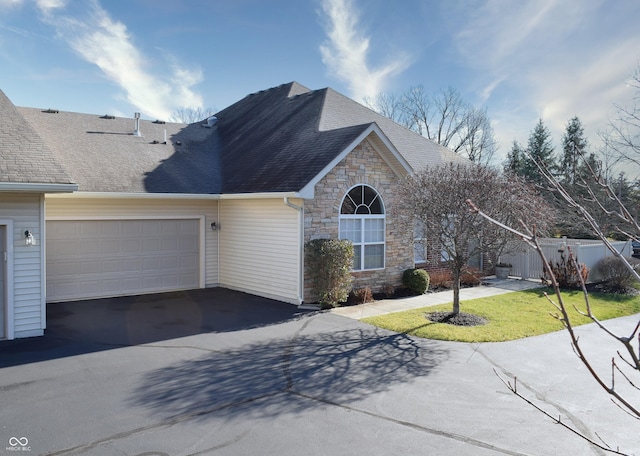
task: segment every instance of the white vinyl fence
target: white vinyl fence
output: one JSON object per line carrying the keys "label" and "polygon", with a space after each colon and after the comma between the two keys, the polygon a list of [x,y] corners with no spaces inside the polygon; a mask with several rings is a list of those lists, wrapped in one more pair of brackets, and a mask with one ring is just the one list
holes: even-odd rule
{"label": "white vinyl fence", "polygon": [[[540,238],[539,242],[546,257],[549,261],[553,260],[558,261],[562,258],[559,249],[564,249],[566,259],[568,254],[566,247],[570,246],[579,263],[584,263],[589,270],[588,281],[597,281],[598,279],[593,270],[600,259],[614,255],[605,247],[602,241],[596,240],[557,238]],[[512,264],[511,275],[526,279],[530,278],[537,279],[543,276],[542,262],[537,252],[523,242],[519,242],[511,254],[504,254],[500,257],[502,262]],[[611,242],[617,251],[630,258],[633,252],[630,240]]]}

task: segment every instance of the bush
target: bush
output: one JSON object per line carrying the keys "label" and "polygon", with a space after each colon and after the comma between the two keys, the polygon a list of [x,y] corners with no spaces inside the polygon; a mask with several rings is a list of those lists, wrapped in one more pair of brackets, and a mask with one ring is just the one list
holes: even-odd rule
{"label": "bush", "polygon": [[403,272],[402,281],[403,285],[417,294],[424,294],[427,290],[429,286],[430,279],[429,275],[425,270],[419,269],[408,269]]}
{"label": "bush", "polygon": [[355,304],[361,304],[370,302],[374,301],[373,294],[370,287],[366,286],[364,287],[356,288],[351,291],[348,300],[348,302]]}
{"label": "bush", "polygon": [[390,298],[394,296],[396,291],[394,286],[390,284],[385,284],[382,288],[382,293],[386,298]]}
{"label": "bush", "polygon": [[[594,266],[594,273],[605,283],[607,287],[613,291],[623,291],[633,286],[636,281],[635,277],[624,264],[623,260],[617,257],[604,257]],[[628,258],[627,260],[637,271],[638,265],[638,261],[632,258]]]}
{"label": "bush", "polygon": [[453,281],[452,274],[450,271],[434,271],[430,273],[430,283],[431,287],[436,289],[441,288],[451,289],[453,285]]}
{"label": "bush", "polygon": [[481,282],[481,277],[483,276],[482,272],[476,269],[470,268],[461,273],[460,281],[462,286],[478,286]]}
{"label": "bush", "polygon": [[[560,261],[555,261],[551,260],[549,263],[553,274],[560,288],[576,288],[581,286],[580,277],[586,283],[589,272],[589,270],[584,263],[579,263],[576,258],[578,269],[566,258],[564,252],[562,252]],[[546,271],[545,272],[543,278],[546,282],[551,280]]]}
{"label": "bush", "polygon": [[316,239],[305,243],[306,264],[312,280],[312,291],[317,297],[322,308],[334,307],[347,300],[351,287],[352,278],[350,270],[353,264],[354,249],[352,243],[347,240],[323,239]]}

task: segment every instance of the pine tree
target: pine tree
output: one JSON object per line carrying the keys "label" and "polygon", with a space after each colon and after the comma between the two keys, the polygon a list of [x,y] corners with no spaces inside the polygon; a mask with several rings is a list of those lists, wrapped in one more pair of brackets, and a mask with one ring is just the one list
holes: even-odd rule
{"label": "pine tree", "polygon": [[504,172],[514,174],[519,176],[523,176],[524,172],[525,154],[520,144],[514,139],[511,150],[508,152],[506,161],[503,166]]}
{"label": "pine tree", "polygon": [[561,161],[561,174],[565,183],[571,185],[577,182],[580,177],[580,154],[586,157],[587,141],[584,135],[584,130],[579,118],[576,116],[569,120],[562,138],[563,155]]}
{"label": "pine tree", "polygon": [[556,159],[554,155],[554,150],[550,138],[551,134],[540,118],[529,137],[527,148],[527,155],[525,158],[523,168],[523,176],[528,180],[535,183],[541,183],[545,180],[540,173],[536,163],[540,164],[547,169],[554,175],[557,171]]}

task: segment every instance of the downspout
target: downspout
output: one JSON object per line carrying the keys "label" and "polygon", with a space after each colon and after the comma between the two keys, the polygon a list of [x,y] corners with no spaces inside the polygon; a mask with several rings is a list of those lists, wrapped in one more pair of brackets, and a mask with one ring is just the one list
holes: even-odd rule
{"label": "downspout", "polygon": [[299,255],[300,259],[299,264],[299,269],[298,298],[299,304],[302,304],[304,299],[304,214],[304,210],[303,206],[298,206],[294,204],[289,201],[289,197],[284,197],[284,204],[291,208],[299,212]]}

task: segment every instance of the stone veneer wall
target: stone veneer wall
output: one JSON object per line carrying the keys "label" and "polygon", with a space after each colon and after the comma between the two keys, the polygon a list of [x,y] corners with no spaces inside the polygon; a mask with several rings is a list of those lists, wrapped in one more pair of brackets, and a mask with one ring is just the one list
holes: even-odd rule
{"label": "stone veneer wall", "polygon": [[[397,286],[401,284],[401,277],[404,270],[414,266],[413,239],[402,239],[397,226],[390,214],[395,201],[397,186],[400,180],[369,143],[366,139],[315,186],[315,199],[305,201],[304,212],[304,243],[312,239],[325,238],[337,239],[339,234],[339,212],[342,199],[352,187],[361,184],[369,185],[377,191],[383,200],[386,214],[385,253],[385,269],[354,272],[353,288],[368,286],[375,292],[387,285]],[[317,298],[311,295],[311,279],[305,268],[304,302],[314,302]]]}

